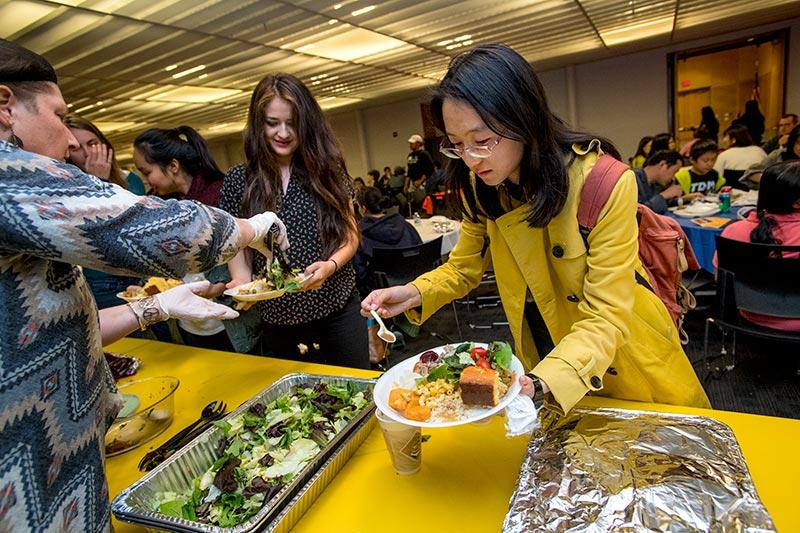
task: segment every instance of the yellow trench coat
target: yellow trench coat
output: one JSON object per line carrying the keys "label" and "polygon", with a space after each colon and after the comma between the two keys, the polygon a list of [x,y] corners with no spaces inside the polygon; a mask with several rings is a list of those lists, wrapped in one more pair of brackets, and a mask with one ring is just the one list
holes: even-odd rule
{"label": "yellow trench coat", "polygon": [[[710,404],[680,343],[677,331],[664,305],[656,295],[635,281],[634,269],[645,275],[638,256],[636,208],[637,188],[634,174],[628,170],[620,179],[588,239],[589,253],[579,231],[576,215],[581,186],[599,154],[574,148],[577,155],[568,172],[570,186],[566,207],[544,228],[530,228],[525,219],[527,209],[524,205],[514,208],[496,220],[481,218],[478,223],[463,219],[460,238],[445,264],[413,281],[422,296],[422,307],[406,312],[412,322],[419,324],[452,300],[464,296],[478,284],[492,257],[499,292],[515,344],[515,352],[523,364],[551,388],[556,410],[567,412],[587,393],[623,399],[709,408]],[[546,358],[540,360],[524,315],[527,290],[531,292],[556,347]],[[481,258],[485,235],[489,240],[490,253]]]}

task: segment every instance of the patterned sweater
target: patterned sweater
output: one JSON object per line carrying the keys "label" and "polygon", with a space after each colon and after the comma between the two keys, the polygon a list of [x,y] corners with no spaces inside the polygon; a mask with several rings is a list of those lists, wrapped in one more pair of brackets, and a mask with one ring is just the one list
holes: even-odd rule
{"label": "patterned sweater", "polygon": [[97,308],[78,265],[119,274],[181,277],[187,273],[203,271],[231,258],[238,249],[239,231],[231,215],[195,202],[136,196],[119,187],[83,173],[76,167],[37,155],[0,141],[0,531],[102,531],[110,529],[109,496],[104,473],[104,435],[118,408],[118,395],[103,355]]}

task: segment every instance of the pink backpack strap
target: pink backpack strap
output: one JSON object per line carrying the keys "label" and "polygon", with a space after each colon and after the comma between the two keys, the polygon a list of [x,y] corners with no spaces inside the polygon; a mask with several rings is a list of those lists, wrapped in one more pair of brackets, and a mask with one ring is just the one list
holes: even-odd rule
{"label": "pink backpack strap", "polygon": [[600,156],[586,178],[581,191],[577,215],[578,222],[585,239],[596,225],[600,212],[608,200],[616,184],[622,175],[628,168],[628,166],[609,155],[605,154]]}

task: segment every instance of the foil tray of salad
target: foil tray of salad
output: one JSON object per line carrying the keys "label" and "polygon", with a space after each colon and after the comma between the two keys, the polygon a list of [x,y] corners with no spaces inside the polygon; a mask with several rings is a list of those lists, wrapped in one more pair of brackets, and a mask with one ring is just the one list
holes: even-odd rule
{"label": "foil tray of salad", "polygon": [[212,531],[235,533],[263,528],[273,520],[344,442],[352,437],[360,422],[369,417],[375,406],[371,396],[375,380],[310,374],[289,374],[248,401],[151,472],[120,493],[112,502],[112,511],[119,520],[171,531],[201,532]]}

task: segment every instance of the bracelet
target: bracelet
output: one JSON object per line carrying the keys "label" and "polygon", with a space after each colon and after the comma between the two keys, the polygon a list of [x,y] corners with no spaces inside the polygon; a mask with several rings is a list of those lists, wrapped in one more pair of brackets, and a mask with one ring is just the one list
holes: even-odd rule
{"label": "bracelet", "polygon": [[155,296],[150,296],[127,304],[136,318],[139,325],[140,330],[143,331],[148,327],[156,323],[167,320],[170,317],[164,312]]}
{"label": "bracelet", "polygon": [[330,261],[334,263],[335,267],[335,272],[337,272],[339,268],[339,266],[336,260],[332,258],[331,258],[327,261]]}

